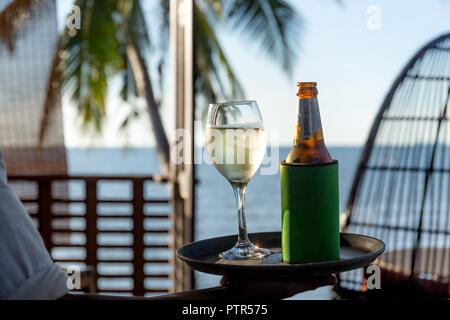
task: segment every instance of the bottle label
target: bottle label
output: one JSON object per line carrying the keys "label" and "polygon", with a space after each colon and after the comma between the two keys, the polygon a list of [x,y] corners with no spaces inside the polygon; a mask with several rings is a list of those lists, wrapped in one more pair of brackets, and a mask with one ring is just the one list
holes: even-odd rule
{"label": "bottle label", "polygon": [[318,102],[316,98],[308,98],[304,99],[300,99],[299,104],[298,122],[300,125],[300,139],[304,139],[310,137],[322,127],[321,123],[320,114],[318,106]]}

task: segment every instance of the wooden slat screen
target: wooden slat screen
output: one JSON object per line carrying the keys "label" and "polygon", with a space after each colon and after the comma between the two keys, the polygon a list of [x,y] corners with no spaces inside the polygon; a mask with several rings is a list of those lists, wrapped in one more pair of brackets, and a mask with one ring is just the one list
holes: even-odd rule
{"label": "wooden slat screen", "polygon": [[[173,271],[172,220],[171,207],[167,198],[154,198],[146,197],[146,188],[156,184],[166,184],[166,179],[153,176],[139,177],[109,176],[16,176],[8,176],[10,185],[26,182],[35,186],[27,196],[21,200],[35,222],[43,238],[45,244],[55,261],[63,267],[70,265],[78,265],[82,269],[91,268],[95,270],[95,291],[106,293],[131,294],[140,296],[167,293],[173,289]],[[68,183],[70,197],[61,198],[54,191],[59,183]],[[104,183],[114,185],[115,194],[121,194],[120,198],[105,197],[102,186]]]}

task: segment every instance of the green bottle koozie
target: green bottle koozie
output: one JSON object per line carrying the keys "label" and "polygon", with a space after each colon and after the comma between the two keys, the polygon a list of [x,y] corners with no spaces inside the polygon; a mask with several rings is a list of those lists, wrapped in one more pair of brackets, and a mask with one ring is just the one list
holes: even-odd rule
{"label": "green bottle koozie", "polygon": [[280,165],[281,187],[282,221],[282,254],[283,260],[292,263],[305,263],[338,260],[340,256],[339,219],[339,196],[338,173],[338,163],[335,159],[332,163],[315,165],[289,164],[282,161]]}

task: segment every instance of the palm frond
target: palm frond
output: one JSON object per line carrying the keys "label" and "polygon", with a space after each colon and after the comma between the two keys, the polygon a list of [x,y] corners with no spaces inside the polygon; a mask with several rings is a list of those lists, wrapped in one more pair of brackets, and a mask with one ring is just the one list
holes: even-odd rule
{"label": "palm frond", "polygon": [[117,2],[101,0],[100,1],[78,0],[74,3],[79,6],[83,16],[81,29],[74,33],[66,29],[61,42],[63,73],[63,91],[69,96],[70,100],[78,106],[80,120],[85,127],[92,124],[96,130],[101,130],[101,125],[106,113],[105,102],[108,90],[108,80],[124,68],[124,62],[120,51],[121,43],[117,36],[121,21],[117,17],[121,15],[118,13]]}
{"label": "palm frond", "polygon": [[122,16],[124,20],[125,27],[124,29],[126,41],[125,42],[133,43],[133,44],[140,52],[144,52],[150,48],[150,37],[147,31],[147,25],[145,17],[139,0],[129,0],[127,1],[121,1],[123,2],[127,2],[131,4],[129,12],[122,12]]}
{"label": "palm frond", "polygon": [[219,21],[223,18],[224,6],[223,8],[222,0],[203,0],[199,1],[196,1],[196,4],[199,10],[201,10],[208,18],[209,19],[213,19],[218,22]]}
{"label": "palm frond", "polygon": [[14,0],[3,9],[0,13],[0,38],[7,42],[10,51],[12,51],[14,47],[14,41],[16,34],[16,29],[21,22],[30,15],[35,7],[39,4],[40,0]]}
{"label": "palm frond", "polygon": [[[197,93],[210,98],[215,97],[219,94],[225,99],[232,99],[244,97],[244,91],[230,64],[214,31],[205,13],[196,6],[196,58],[197,61],[196,68],[197,73],[196,86]],[[227,84],[231,87],[228,91],[226,88]],[[214,78],[214,82],[210,81]]]}
{"label": "palm frond", "polygon": [[130,64],[127,57],[126,50],[126,43],[133,43],[136,49],[143,54],[148,51],[151,45],[150,38],[147,29],[146,20],[141,6],[139,0],[128,1],[119,1],[119,9],[123,20],[121,26],[118,31],[121,45],[120,52],[124,67],[122,71],[122,87],[120,91],[122,99],[126,101],[130,101],[130,97],[139,95],[138,94]]}
{"label": "palm frond", "polygon": [[300,37],[302,26],[302,18],[298,12],[285,0],[245,0],[227,1],[221,0],[225,8],[225,13],[233,30],[238,30],[250,41],[259,41],[261,47],[271,58],[280,63],[284,71],[289,73],[296,56],[296,52],[299,48]]}
{"label": "palm frond", "polygon": [[122,71],[122,86],[120,90],[120,95],[123,101],[131,101],[130,97],[134,97],[138,95],[138,94],[132,70],[126,54],[122,54],[123,60],[124,68]]}
{"label": "palm frond", "polygon": [[159,51],[159,55],[157,65],[158,84],[161,92],[164,86],[165,72],[165,67],[167,63],[167,60],[169,48],[170,28],[170,1],[164,0],[159,0],[159,8],[158,15],[161,22],[159,29],[159,41],[158,45]]}

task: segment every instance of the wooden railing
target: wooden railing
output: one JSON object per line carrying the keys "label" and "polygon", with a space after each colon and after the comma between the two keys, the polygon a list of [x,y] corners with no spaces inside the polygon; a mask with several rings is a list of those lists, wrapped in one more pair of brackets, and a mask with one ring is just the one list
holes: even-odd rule
{"label": "wooden railing", "polygon": [[[95,290],[99,292],[133,294],[138,296],[168,292],[173,288],[172,219],[171,208],[167,194],[158,198],[154,197],[146,197],[146,188],[167,183],[167,179],[156,176],[77,176],[57,175],[55,176],[8,176],[9,182],[18,193],[24,205],[37,225],[46,246],[55,261],[63,267],[74,265],[95,270]],[[102,184],[110,184],[114,189],[109,197],[105,197],[100,190]],[[79,198],[73,195],[79,193]]]}

